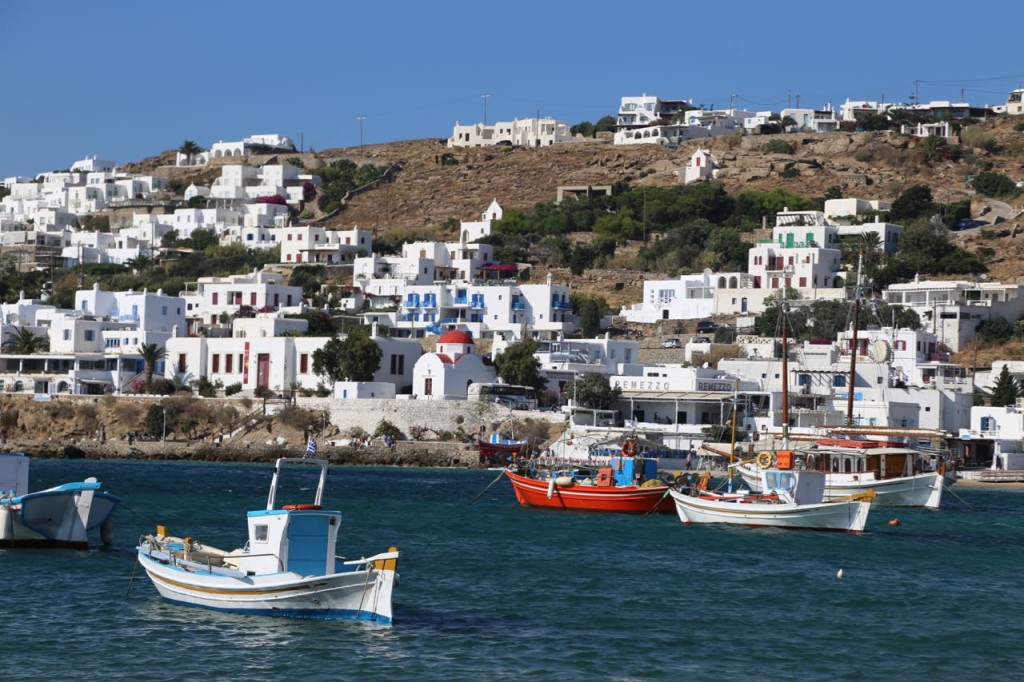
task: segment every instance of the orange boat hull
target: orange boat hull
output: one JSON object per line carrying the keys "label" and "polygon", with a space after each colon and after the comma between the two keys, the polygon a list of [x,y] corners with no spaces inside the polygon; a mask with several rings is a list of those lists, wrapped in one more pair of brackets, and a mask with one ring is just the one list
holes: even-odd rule
{"label": "orange boat hull", "polygon": [[549,498],[549,482],[522,476],[506,470],[506,474],[512,484],[515,495],[520,504],[533,507],[575,511],[642,514],[654,511],[661,513],[673,513],[675,509],[673,500],[667,494],[668,487],[663,485],[649,487],[631,486],[612,486],[602,487],[590,485],[554,485]]}

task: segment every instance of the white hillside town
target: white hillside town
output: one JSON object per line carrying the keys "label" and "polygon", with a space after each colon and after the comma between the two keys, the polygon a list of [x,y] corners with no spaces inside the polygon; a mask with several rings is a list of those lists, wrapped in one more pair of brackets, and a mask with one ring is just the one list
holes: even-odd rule
{"label": "white hillside town", "polygon": [[[628,303],[588,338],[572,284],[533,274],[530,264],[500,261],[502,206],[497,196],[471,220],[453,219],[448,242],[413,238],[392,245],[376,228],[319,224],[306,210],[330,181],[330,172],[304,169],[291,136],[262,134],[178,152],[170,166],[146,174],[125,172],[113,161],[88,156],[63,169],[3,179],[0,200],[0,256],[10,255],[21,272],[78,273],[72,307],[57,307],[54,281],[36,298],[9,295],[0,306],[0,385],[4,392],[47,400],[65,396],[130,396],[145,393],[151,375],[176,387],[211,385],[219,396],[327,401],[315,405],[358,405],[358,401],[387,401],[395,414],[418,405],[473,407],[482,386],[509,385],[499,370],[503,354],[532,343],[544,387],[523,404],[562,410],[539,417],[565,427],[561,445],[640,435],[680,460],[715,454],[707,449],[734,423],[740,449],[788,437],[813,441],[840,427],[879,437],[909,434],[915,445],[1007,469],[1024,468],[1024,403],[988,408],[974,404],[976,393],[993,391],[1004,366],[1017,379],[1024,377],[1024,364],[996,361],[978,371],[951,362],[988,321],[1024,319],[1024,284],[921,278],[891,284],[864,298],[856,274],[843,262],[844,248],[857,241],[888,255],[897,252],[905,226],[887,221],[895,197],[872,197],[870,185],[859,186],[857,195],[826,199],[818,210],[792,210],[778,202],[762,219],[767,237],[749,245],[742,269],[699,268],[672,278],[644,277],[640,299]],[[777,111],[750,111],[732,98],[727,108],[645,94],[621,97],[613,131],[590,139],[592,144],[678,146],[693,139],[674,172],[680,185],[713,182],[731,158],[717,138],[787,132],[828,135],[853,127],[866,115],[906,110],[923,116],[905,135],[950,137],[952,121],[1020,112],[1021,91],[1014,90],[1003,105],[980,107],[950,101],[907,104],[848,99],[837,107],[788,106]],[[790,345],[783,375],[780,334],[756,335],[755,320],[775,311],[782,296],[807,309],[817,301],[861,301],[872,310],[885,303],[916,314],[920,328],[882,319]],[[157,290],[83,284],[85,271],[132,272],[157,262],[167,267],[198,244],[270,258],[231,274],[201,273]],[[454,127],[447,149],[489,146],[539,148],[585,141],[563,121],[540,116]],[[379,351],[379,366],[368,381],[339,380],[316,368],[315,356],[334,340],[335,319],[345,322],[337,341],[366,338]],[[610,404],[594,409],[572,394],[582,377],[599,375],[614,391]],[[658,347],[618,333],[619,323],[678,332]],[[330,283],[302,278],[310,270],[330,273]]]}

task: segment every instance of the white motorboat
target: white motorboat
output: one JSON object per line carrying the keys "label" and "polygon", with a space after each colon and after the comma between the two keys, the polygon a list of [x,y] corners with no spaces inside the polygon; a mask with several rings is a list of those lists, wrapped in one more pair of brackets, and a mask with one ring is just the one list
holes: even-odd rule
{"label": "white motorboat", "polygon": [[119,503],[119,499],[102,488],[102,484],[92,477],[80,482],[67,483],[40,491],[28,492],[29,457],[21,453],[0,453],[0,547],[59,547],[84,549],[89,547],[89,532],[99,526],[103,543],[109,545],[111,537],[111,515]]}
{"label": "white motorboat", "polygon": [[[328,467],[327,460],[308,458],[281,458],[276,461],[266,509],[248,512],[249,540],[243,548],[228,551],[205,545],[190,537],[172,537],[159,525],[156,534],[143,536],[138,547],[138,560],[162,597],[180,604],[240,613],[328,620],[363,620],[386,624],[392,623],[392,599],[399,553],[396,549],[349,561],[334,554],[342,513],[321,508]],[[285,464],[318,465],[321,471],[313,504],[276,505],[279,477]]]}
{"label": "white motorboat", "polygon": [[766,469],[760,471],[763,492],[719,493],[695,487],[670,490],[682,523],[718,523],[798,529],[849,531],[864,531],[871,504],[871,492],[843,500],[823,501],[824,475],[819,472]]}

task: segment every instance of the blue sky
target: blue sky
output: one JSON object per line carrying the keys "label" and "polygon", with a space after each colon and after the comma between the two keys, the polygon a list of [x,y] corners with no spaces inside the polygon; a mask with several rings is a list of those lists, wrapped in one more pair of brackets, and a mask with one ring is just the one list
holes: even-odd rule
{"label": "blue sky", "polygon": [[[1019,38],[1011,29],[1024,14],[1018,1],[994,0],[979,6],[940,0],[928,3],[868,0],[811,4],[727,2],[649,4],[590,2],[320,2],[286,3],[177,0],[173,2],[94,2],[5,0],[0,5],[0,83],[0,178],[68,167],[77,159],[94,154],[121,164],[178,147],[187,138],[204,146],[257,133],[282,133],[317,149],[358,145],[361,114],[365,143],[451,135],[452,124],[482,121],[485,94],[489,122],[545,114],[572,123],[616,113],[620,96],[646,93],[724,108],[734,94],[738,106],[754,110],[779,109],[790,103],[817,107],[850,99],[908,100],[918,80],[921,100],[965,98],[974,104],[997,103],[1024,80]],[[1001,31],[984,17],[999,17],[1009,29]]]}

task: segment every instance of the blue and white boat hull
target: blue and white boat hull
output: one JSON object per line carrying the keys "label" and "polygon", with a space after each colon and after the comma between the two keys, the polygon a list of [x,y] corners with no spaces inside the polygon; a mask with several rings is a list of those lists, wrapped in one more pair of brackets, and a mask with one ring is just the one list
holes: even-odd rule
{"label": "blue and white boat hull", "polygon": [[398,551],[390,551],[367,558],[339,564],[343,571],[329,575],[304,577],[292,572],[252,575],[230,569],[206,565],[200,557],[186,559],[153,547],[145,540],[138,550],[138,559],[161,596],[176,603],[228,612],[325,620],[361,620],[387,624],[392,622],[392,593],[395,586]]}
{"label": "blue and white boat hull", "polygon": [[104,542],[109,542],[109,521],[120,500],[104,490],[94,477],[82,482],[66,484],[45,490],[11,497],[0,498],[0,546],[22,546],[88,548],[89,542],[89,532],[98,527],[104,528]]}

